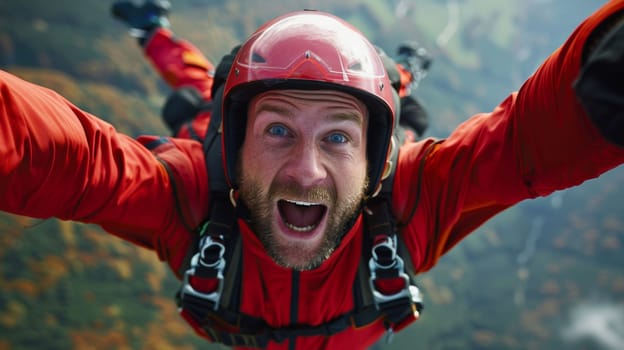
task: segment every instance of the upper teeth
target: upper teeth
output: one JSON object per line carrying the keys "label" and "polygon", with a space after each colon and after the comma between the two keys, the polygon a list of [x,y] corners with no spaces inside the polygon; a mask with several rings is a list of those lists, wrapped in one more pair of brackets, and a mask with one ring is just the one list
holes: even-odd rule
{"label": "upper teeth", "polygon": [[313,203],[300,201],[292,200],[286,200],[287,202],[292,203],[296,205],[304,206],[308,206],[319,205],[318,203]]}

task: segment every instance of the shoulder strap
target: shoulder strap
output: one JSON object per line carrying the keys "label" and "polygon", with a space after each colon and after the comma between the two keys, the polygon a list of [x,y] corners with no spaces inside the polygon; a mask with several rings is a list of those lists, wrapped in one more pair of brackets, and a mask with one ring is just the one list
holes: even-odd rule
{"label": "shoulder strap", "polygon": [[394,176],[398,160],[399,144],[395,135],[393,139],[391,152],[380,190],[377,195],[367,201],[364,213],[364,235],[362,253],[358,270],[357,280],[354,284],[354,294],[355,308],[364,318],[360,320],[355,319],[356,323],[364,324],[371,321],[367,318],[370,313],[364,312],[373,306],[384,319],[389,340],[394,332],[398,331],[419,318],[420,313],[423,309],[422,295],[414,282],[415,273],[410,253],[403,245],[401,237],[397,230],[397,224],[392,212],[392,190],[394,182]]}

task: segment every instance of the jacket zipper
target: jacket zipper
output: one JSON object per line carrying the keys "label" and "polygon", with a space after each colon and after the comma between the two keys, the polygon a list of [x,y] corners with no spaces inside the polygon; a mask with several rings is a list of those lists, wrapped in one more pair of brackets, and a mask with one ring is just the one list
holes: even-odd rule
{"label": "jacket zipper", "polygon": [[[293,269],[292,274],[292,281],[291,285],[292,287],[291,294],[290,317],[290,324],[293,326],[298,323],[298,304],[299,300],[300,278],[300,272]],[[289,350],[296,350],[296,336],[289,336]]]}

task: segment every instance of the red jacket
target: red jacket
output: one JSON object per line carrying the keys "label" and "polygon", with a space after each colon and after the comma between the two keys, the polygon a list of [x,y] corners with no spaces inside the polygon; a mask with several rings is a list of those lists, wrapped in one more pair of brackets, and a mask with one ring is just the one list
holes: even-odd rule
{"label": "red jacket", "polygon": [[[624,150],[609,143],[601,136],[581,108],[571,87],[579,72],[581,53],[587,37],[603,18],[624,7],[624,1],[613,1],[588,18],[518,91],[512,94],[490,113],[474,115],[440,143],[430,139],[401,147],[394,185],[393,210],[397,219],[406,225],[401,232],[417,271],[423,272],[433,267],[440,257],[489,218],[521,200],[550,194],[554,191],[577,185],[624,162]],[[0,71],[0,199],[0,210],[35,217],[52,217],[98,224],[114,235],[153,250],[180,277],[180,268],[194,235],[188,228],[195,228],[207,216],[208,182],[202,147],[198,142],[186,139],[173,139],[154,154],[142,145],[155,139],[145,136],[136,140],[117,132],[111,125],[76,107],[54,92],[31,84]],[[293,324],[319,325],[351,310],[353,303],[350,291],[360,256],[362,221],[360,217],[333,255],[317,269],[298,273],[293,287],[293,271],[278,266],[266,255],[255,235],[239,220],[243,246],[243,277],[241,311],[262,318],[275,327]],[[364,348],[374,343],[385,331],[381,321],[367,327],[349,329],[330,338],[302,336],[296,340],[296,347],[304,349]],[[174,184],[160,161],[169,163],[176,179],[185,179]],[[160,56],[149,53],[159,45],[156,38],[146,49],[151,58]],[[270,349],[289,349],[289,342],[271,344]],[[172,69],[176,77],[189,77],[182,67]],[[176,208],[174,196],[181,198],[182,208]]]}

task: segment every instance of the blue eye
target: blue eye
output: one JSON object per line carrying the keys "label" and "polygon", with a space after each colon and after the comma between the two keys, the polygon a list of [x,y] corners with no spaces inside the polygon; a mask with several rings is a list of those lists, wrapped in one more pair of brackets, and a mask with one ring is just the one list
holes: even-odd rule
{"label": "blue eye", "polygon": [[268,130],[267,130],[270,135],[277,136],[287,136],[288,134],[288,130],[285,126],[281,125],[277,124],[279,125],[273,125],[268,128]]}
{"label": "blue eye", "polygon": [[332,143],[339,143],[337,144],[345,143],[348,141],[347,137],[344,135],[339,133],[335,133],[328,136],[328,141]]}

